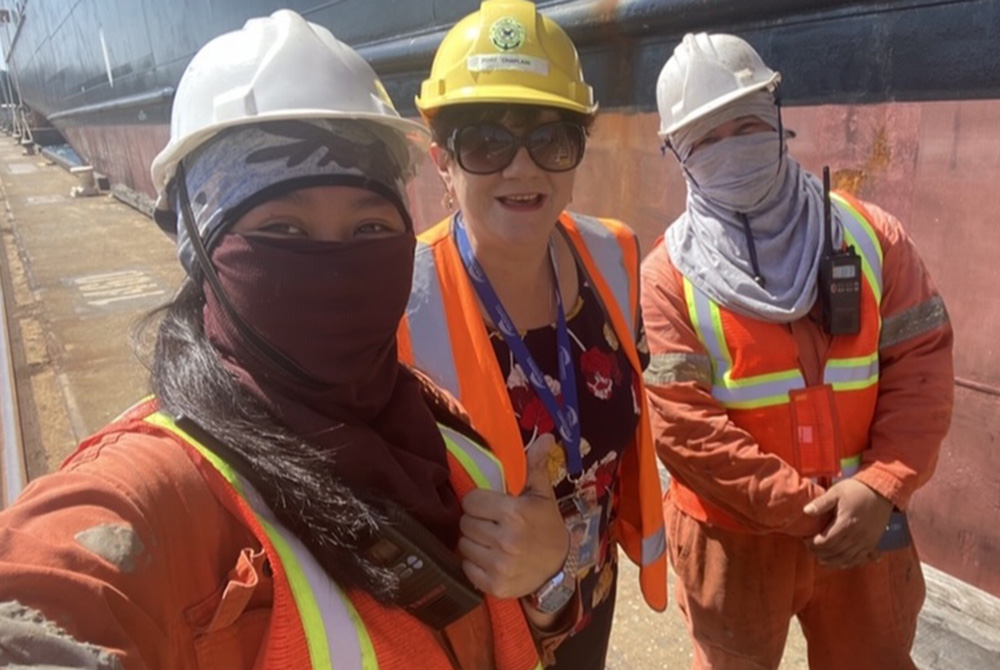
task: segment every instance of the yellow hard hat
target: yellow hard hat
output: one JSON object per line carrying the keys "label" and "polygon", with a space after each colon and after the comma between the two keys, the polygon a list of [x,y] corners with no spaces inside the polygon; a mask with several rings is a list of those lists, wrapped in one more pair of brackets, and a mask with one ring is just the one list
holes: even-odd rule
{"label": "yellow hard hat", "polygon": [[429,120],[442,107],[458,104],[479,103],[516,103],[555,107],[589,115],[596,111],[592,88],[584,81],[576,48],[564,30],[551,19],[539,13],[533,3],[526,0],[483,0],[479,10],[459,21],[445,36],[435,55],[430,75],[422,84],[416,105],[424,118]]}

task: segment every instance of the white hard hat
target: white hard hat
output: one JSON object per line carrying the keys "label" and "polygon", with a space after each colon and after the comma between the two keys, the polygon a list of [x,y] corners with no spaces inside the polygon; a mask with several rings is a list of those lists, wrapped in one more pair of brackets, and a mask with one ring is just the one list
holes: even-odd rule
{"label": "white hard hat", "polygon": [[421,123],[400,117],[382,84],[369,64],[351,48],[338,40],[326,28],[306,21],[292,10],[279,10],[268,17],[251,19],[239,30],[221,35],[208,43],[195,55],[183,74],[174,98],[171,120],[170,141],[154,160],[151,167],[153,183],[161,199],[181,160],[222,130],[239,125],[277,120],[336,119],[361,119],[384,125],[403,135],[411,155],[400,160],[405,172],[411,172],[429,143],[429,133]]}
{"label": "white hard hat", "polygon": [[663,140],[688,125],[730,103],[754,92],[764,89],[774,90],[780,81],[780,74],[770,69],[748,42],[734,35],[698,33],[685,36],[661,71],[657,83],[657,103],[661,121],[659,135]]}

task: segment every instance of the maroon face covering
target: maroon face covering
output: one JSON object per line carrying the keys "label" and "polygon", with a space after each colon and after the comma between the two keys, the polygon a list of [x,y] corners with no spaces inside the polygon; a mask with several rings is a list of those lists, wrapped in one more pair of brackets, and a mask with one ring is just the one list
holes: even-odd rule
{"label": "maroon face covering", "polygon": [[206,282],[205,333],[221,355],[225,364],[288,428],[313,443],[335,451],[334,475],[363,496],[388,498],[400,504],[440,538],[452,546],[458,537],[459,503],[450,485],[445,445],[416,380],[398,364],[395,337],[410,291],[415,240],[411,232],[388,238],[333,243],[227,234],[212,253],[213,263],[224,290],[237,313],[265,340],[288,357],[313,379],[301,380],[256,353],[230,319]]}

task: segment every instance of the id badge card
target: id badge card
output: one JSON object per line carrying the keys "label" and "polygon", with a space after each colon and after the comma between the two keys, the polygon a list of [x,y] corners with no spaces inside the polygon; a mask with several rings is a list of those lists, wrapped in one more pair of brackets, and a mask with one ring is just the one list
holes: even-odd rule
{"label": "id badge card", "polygon": [[570,551],[577,551],[577,574],[582,574],[595,565],[600,544],[599,535],[602,512],[594,485],[579,487],[574,493],[559,500],[559,508],[570,537]]}
{"label": "id badge card", "polygon": [[840,474],[841,462],[841,443],[832,388],[829,384],[792,390],[789,394],[791,407],[794,453],[794,467],[803,477],[835,477]]}

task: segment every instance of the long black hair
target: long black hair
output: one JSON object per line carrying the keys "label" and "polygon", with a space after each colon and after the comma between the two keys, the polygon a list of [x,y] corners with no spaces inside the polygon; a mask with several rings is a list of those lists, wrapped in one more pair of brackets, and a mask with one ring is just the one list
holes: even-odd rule
{"label": "long black hair", "polygon": [[[328,450],[321,449],[286,429],[223,365],[216,350],[204,335],[203,314],[205,295],[200,281],[188,279],[170,304],[143,320],[137,333],[151,328],[160,316],[151,363],[151,385],[164,411],[174,417],[185,416],[237,455],[244,465],[239,472],[255,486],[278,520],[305,544],[328,574],[342,588],[360,587],[383,602],[391,602],[399,582],[394,572],[366,561],[356,549],[363,539],[377,533],[385,517],[335,478],[335,456]],[[457,416],[440,392],[418,375],[427,403],[437,420],[485,444],[461,417]]]}

